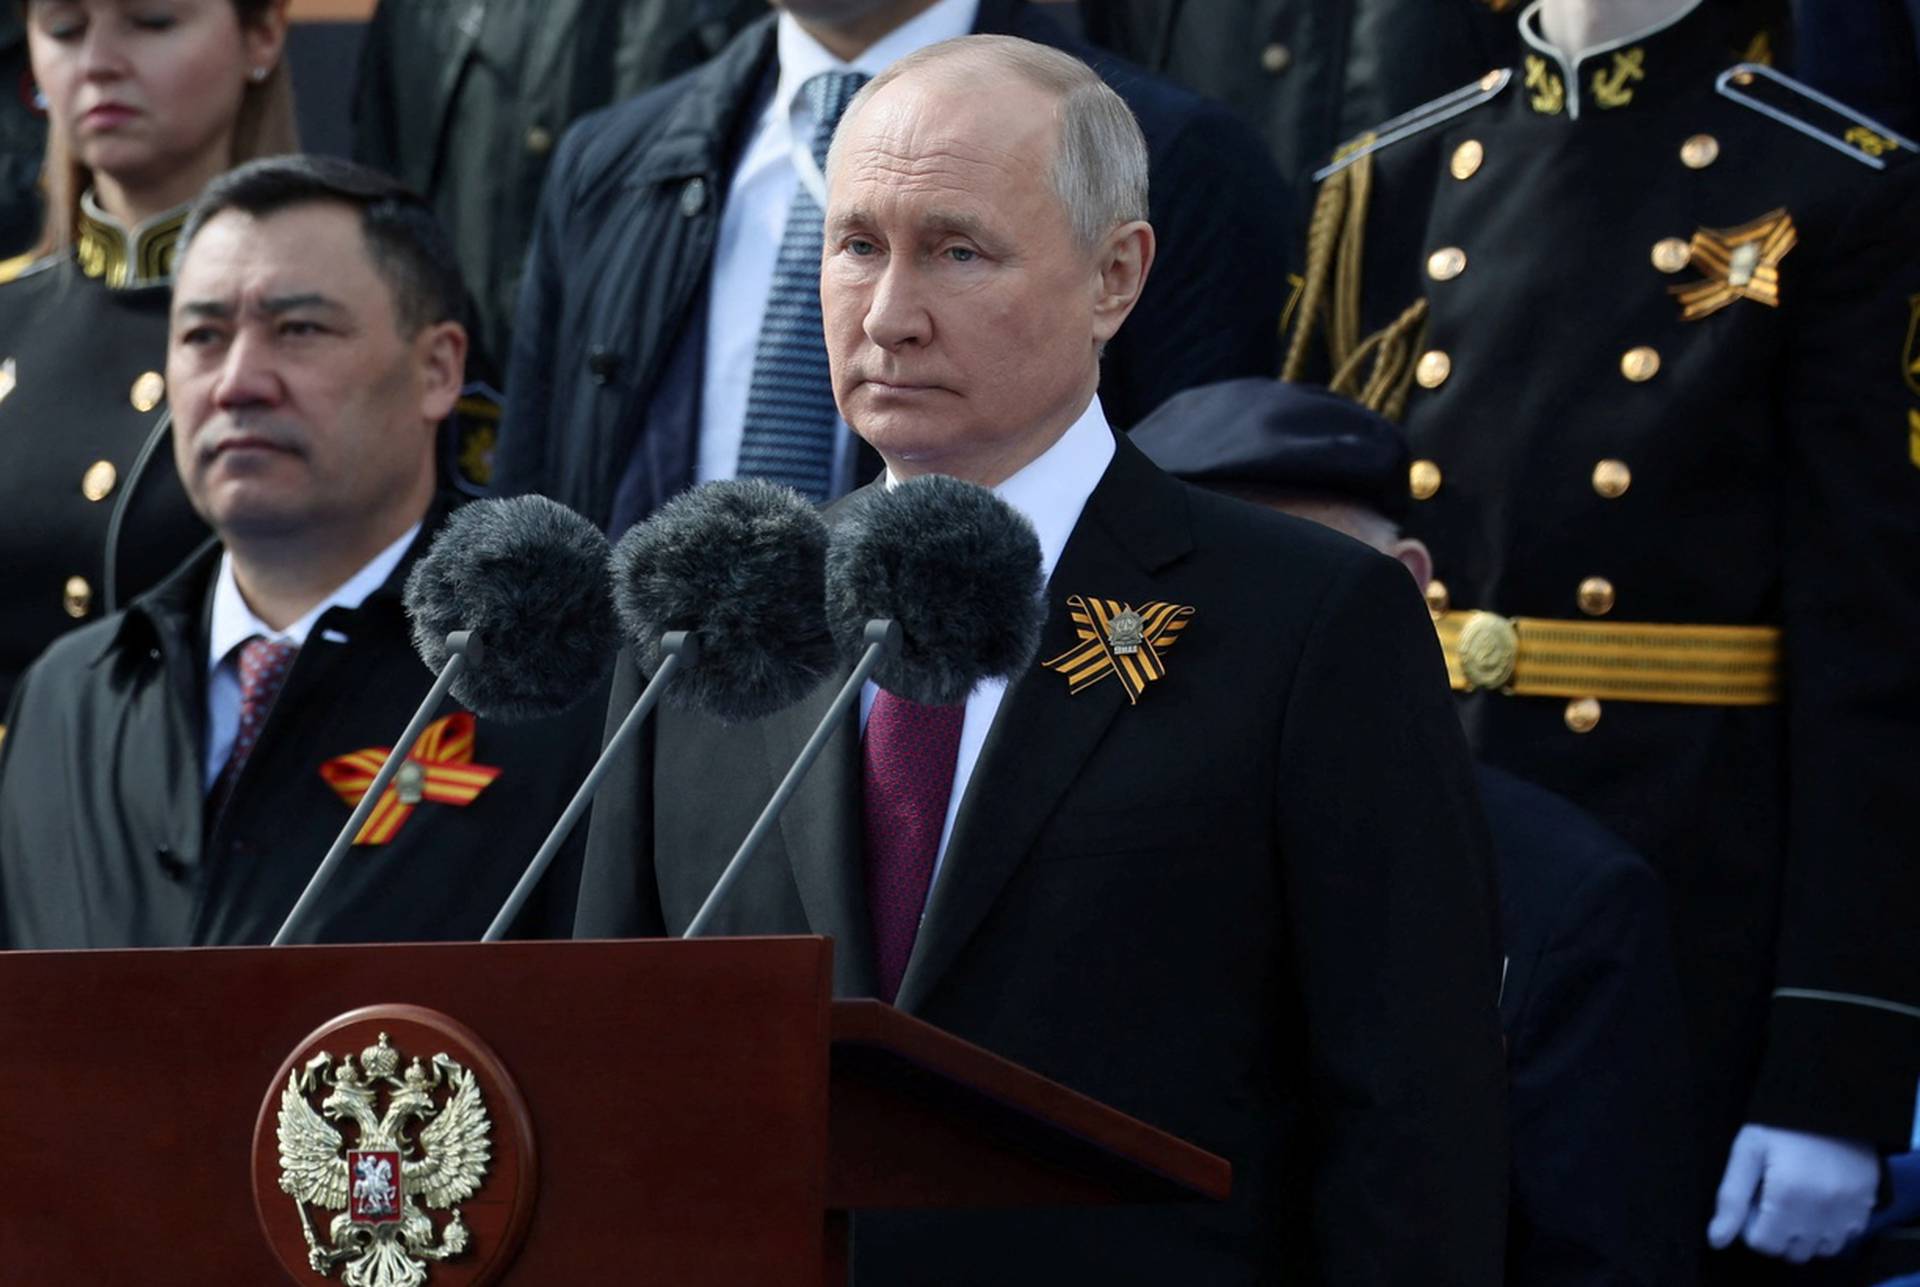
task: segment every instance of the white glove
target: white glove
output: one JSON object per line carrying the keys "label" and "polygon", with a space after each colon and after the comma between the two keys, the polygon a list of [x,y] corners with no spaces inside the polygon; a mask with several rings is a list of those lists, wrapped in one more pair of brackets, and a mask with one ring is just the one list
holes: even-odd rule
{"label": "white glove", "polygon": [[1797,1264],[1838,1253],[1865,1230],[1879,1188],[1880,1168],[1875,1150],[1855,1141],[1749,1124],[1743,1127],[1732,1144],[1707,1236],[1714,1249],[1725,1249],[1740,1234],[1752,1250]]}

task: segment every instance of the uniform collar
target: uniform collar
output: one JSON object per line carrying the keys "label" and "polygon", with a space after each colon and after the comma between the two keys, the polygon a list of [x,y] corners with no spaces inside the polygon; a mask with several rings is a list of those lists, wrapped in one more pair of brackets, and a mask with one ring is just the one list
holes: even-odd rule
{"label": "uniform collar", "polygon": [[150,286],[171,281],[175,254],[188,211],[185,205],[145,220],[130,231],[100,207],[90,189],[81,196],[75,250],[78,263],[85,276],[103,280],[108,287],[116,289]]}
{"label": "uniform collar", "polygon": [[1696,0],[1663,22],[1572,54],[1558,48],[1543,36],[1538,15],[1545,0],[1535,0],[1520,14],[1519,27],[1523,45],[1516,100],[1526,114],[1573,119],[1640,110],[1700,91],[1716,72],[1738,60],[1766,61],[1769,56],[1764,35],[1758,31],[1739,32],[1724,7]]}

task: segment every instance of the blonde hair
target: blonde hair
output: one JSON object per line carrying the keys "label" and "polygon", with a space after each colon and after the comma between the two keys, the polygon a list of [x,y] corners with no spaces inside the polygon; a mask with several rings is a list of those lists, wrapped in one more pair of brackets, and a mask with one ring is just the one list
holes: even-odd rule
{"label": "blonde hair", "polygon": [[[284,53],[262,80],[247,80],[235,118],[230,165],[262,157],[299,151],[291,78]],[[74,155],[71,143],[60,128],[50,121],[40,183],[45,211],[40,237],[30,253],[36,259],[70,250],[76,241],[82,195],[92,186],[92,171]],[[272,4],[233,0],[237,17],[243,26],[262,19]]]}

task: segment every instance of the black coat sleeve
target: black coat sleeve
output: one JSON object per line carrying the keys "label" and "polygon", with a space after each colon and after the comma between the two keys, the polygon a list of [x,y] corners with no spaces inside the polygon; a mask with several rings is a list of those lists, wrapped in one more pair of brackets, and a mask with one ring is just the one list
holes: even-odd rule
{"label": "black coat sleeve", "polygon": [[[575,938],[661,937],[667,933],[654,872],[652,791],[654,744],[651,721],[611,763],[593,809],[573,928]],[[606,741],[610,741],[646,684],[630,653],[623,652],[616,666],[606,728]]]}
{"label": "black coat sleeve", "polygon": [[1310,1050],[1308,1119],[1314,1124],[1312,1175],[1315,1282],[1351,1287],[1415,1283],[1483,1287],[1501,1282],[1508,1176],[1501,1039],[1496,1008],[1499,958],[1490,846],[1432,626],[1412,583],[1396,563],[1370,555],[1325,596],[1292,684],[1282,732],[1278,830],[1288,921]]}
{"label": "black coat sleeve", "polygon": [[[1682,1088],[1689,1083],[1680,1000],[1662,891],[1650,867],[1624,854],[1594,865],[1558,907],[1530,909],[1556,921],[1539,943],[1539,958],[1511,967],[1528,971],[1529,985],[1509,1024],[1509,1114],[1514,1164],[1513,1216],[1507,1282],[1514,1287],[1679,1287],[1693,1280],[1693,1248],[1701,1236],[1691,1158],[1690,1114]],[[1527,856],[1545,862],[1564,856],[1548,851]]]}

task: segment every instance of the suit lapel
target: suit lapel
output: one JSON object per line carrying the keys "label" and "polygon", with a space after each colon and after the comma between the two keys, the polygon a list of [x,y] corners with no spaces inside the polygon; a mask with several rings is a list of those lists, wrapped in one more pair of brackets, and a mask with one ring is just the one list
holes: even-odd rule
{"label": "suit lapel", "polygon": [[430,100],[431,116],[424,136],[432,141],[432,157],[444,155],[444,133],[453,101],[486,19],[487,0],[471,0],[453,26],[453,37],[438,71],[435,92]]}
{"label": "suit lapel", "polygon": [[[852,707],[780,817],[779,829],[811,931],[835,939],[835,994],[872,997],[878,990],[870,926],[861,868],[861,800],[858,706]],[[850,667],[836,671],[802,702],[761,722],[771,781],[778,783],[801,752],[848,676]]]}
{"label": "suit lapel", "polygon": [[1009,687],[972,774],[896,1002],[903,1011],[919,1008],[970,938],[1117,717],[1124,720],[1125,697],[1117,683],[1101,683],[1070,697],[1066,677],[1039,665],[1077,642],[1064,599],[1074,593],[1147,600],[1152,574],[1179,558],[1192,544],[1183,487],[1157,469],[1122,437],[1113,461],[1078,522],[1047,587],[1048,615],[1036,661]]}

